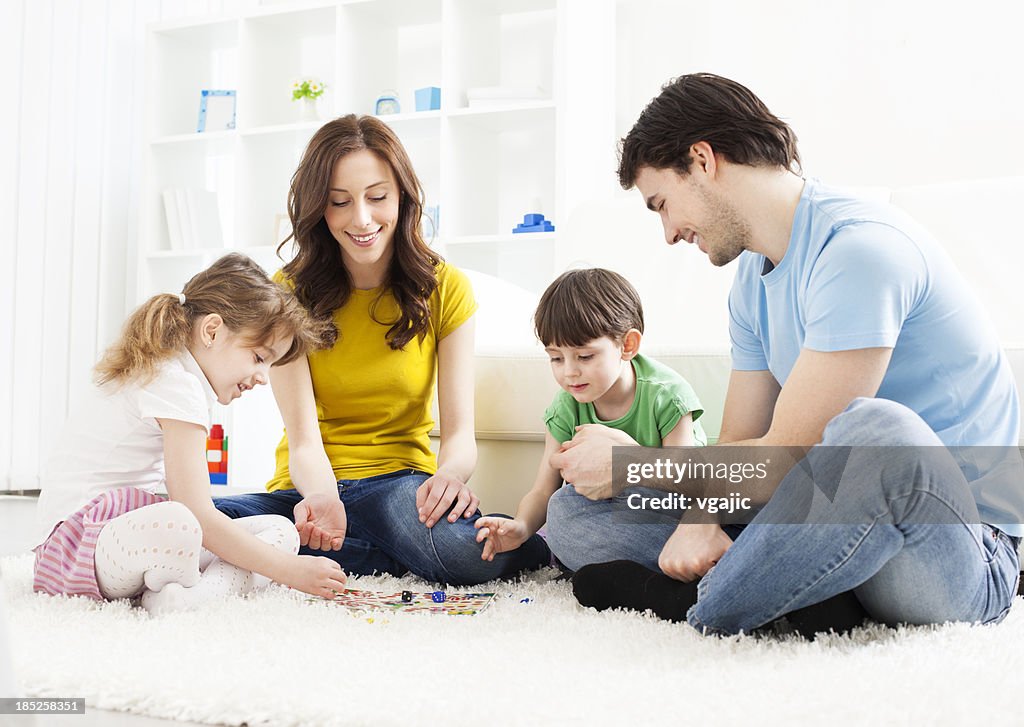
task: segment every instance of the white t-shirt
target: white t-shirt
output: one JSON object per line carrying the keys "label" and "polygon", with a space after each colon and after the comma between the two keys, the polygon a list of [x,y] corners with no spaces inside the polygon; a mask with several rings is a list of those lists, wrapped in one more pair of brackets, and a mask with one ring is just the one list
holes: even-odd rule
{"label": "white t-shirt", "polygon": [[153,380],[143,386],[134,383],[118,386],[110,384],[92,388],[86,401],[69,419],[44,469],[40,496],[37,508],[35,545],[44,542],[58,524],[103,492],[126,486],[139,487],[152,493],[165,487],[163,432],[155,419],[170,419],[198,424],[209,430],[211,408],[216,399],[215,393],[193,356],[187,352],[164,363]]}

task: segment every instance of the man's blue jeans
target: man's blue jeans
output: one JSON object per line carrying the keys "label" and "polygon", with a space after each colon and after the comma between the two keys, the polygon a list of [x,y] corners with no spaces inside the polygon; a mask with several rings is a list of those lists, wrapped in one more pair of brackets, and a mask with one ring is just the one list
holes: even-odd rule
{"label": "man's blue jeans", "polygon": [[[665,492],[645,487],[629,487],[613,498],[595,501],[578,494],[572,485],[565,484],[549,498],[546,529],[547,542],[553,554],[564,567],[574,572],[587,565],[622,560],[634,561],[653,571],[660,572],[658,561],[661,550],[678,525],[678,517],[670,512],[638,512],[628,506],[627,500],[630,495],[658,498],[665,496]],[[745,525],[725,525],[721,527],[734,542],[744,529]]]}
{"label": "man's blue jeans", "polygon": [[[807,455],[812,472],[826,471],[833,465],[854,475],[840,479],[833,497],[807,500],[806,469],[795,466],[741,536],[698,584],[698,601],[688,612],[688,622],[704,634],[746,633],[787,613],[852,589],[870,615],[888,625],[957,622],[994,623],[1004,618],[1016,593],[1019,574],[1018,540],[980,521],[968,483],[952,458],[912,457],[919,447],[942,448],[942,442],[917,414],[900,404],[880,399],[858,399],[827,425],[822,443]],[[836,464],[822,459],[846,453],[851,457],[884,445],[909,456],[887,460],[866,458]],[[942,510],[941,523],[929,514]],[[798,522],[799,512],[805,524],[777,524]]]}
{"label": "man's blue jeans", "polygon": [[[549,565],[550,554],[544,540],[535,535],[516,550],[496,555],[490,563],[481,559],[482,545],[477,543],[474,524],[480,514],[451,523],[444,517],[430,529],[419,521],[415,503],[415,491],[430,475],[413,470],[406,470],[368,478],[338,481],[339,495],[346,509],[347,531],[341,551],[322,551],[301,547],[299,554],[327,556],[338,562],[346,573],[360,575],[383,573],[400,576],[410,572],[428,581],[453,585],[472,585]],[[293,508],[303,497],[295,490],[282,490],[268,493],[257,493],[214,499],[217,509],[233,518],[262,514],[280,514],[294,521]]]}

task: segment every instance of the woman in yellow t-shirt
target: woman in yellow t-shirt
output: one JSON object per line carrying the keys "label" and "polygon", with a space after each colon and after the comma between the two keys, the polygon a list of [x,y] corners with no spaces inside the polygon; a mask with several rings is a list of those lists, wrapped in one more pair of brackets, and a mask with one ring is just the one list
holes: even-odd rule
{"label": "woman in yellow t-shirt", "polygon": [[[467,485],[476,463],[473,417],[473,355],[475,299],[466,275],[445,262],[425,244],[420,233],[423,191],[405,150],[390,128],[375,117],[348,115],[327,123],[312,138],[290,183],[289,210],[298,255],[277,275],[324,326],[323,349],[275,370],[270,380],[287,431],[276,451],[276,473],[267,486],[268,492],[217,499],[217,508],[235,518],[272,512],[294,518],[304,552],[330,555],[350,574],[411,572],[427,580],[458,585],[475,584],[549,563],[549,551],[536,535],[519,549],[486,561],[481,558],[482,546],[476,542],[477,497]],[[435,378],[440,416],[440,445],[436,458],[429,446]]]}

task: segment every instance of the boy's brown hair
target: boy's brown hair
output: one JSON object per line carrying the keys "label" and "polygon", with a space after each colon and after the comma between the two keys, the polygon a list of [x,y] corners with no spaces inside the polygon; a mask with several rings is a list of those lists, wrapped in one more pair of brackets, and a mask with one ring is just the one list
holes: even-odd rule
{"label": "boy's brown hair", "polygon": [[544,292],[534,315],[535,333],[544,346],[555,345],[581,347],[594,340],[604,337],[619,341],[629,329],[644,330],[643,311],[639,295],[633,286],[619,273],[600,268],[571,270],[559,276]]}

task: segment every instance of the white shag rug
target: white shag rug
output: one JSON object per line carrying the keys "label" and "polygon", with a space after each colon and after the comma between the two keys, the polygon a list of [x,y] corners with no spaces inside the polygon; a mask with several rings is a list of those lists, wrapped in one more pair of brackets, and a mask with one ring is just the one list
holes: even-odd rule
{"label": "white shag rug", "polygon": [[[567,582],[552,580],[553,571],[473,590],[495,590],[499,597],[485,612],[472,617],[417,614],[377,614],[372,623],[330,603],[310,604],[302,594],[278,586],[250,598],[235,597],[202,611],[155,618],[122,602],[100,604],[81,598],[57,598],[31,593],[31,555],[0,560],[15,670],[22,696],[85,697],[88,706],[212,724],[245,725],[391,725],[682,724],[984,724],[1024,724],[1021,691],[1024,680],[1024,605],[1018,602],[1007,619],[996,627],[863,628],[846,637],[819,637],[818,641],[703,638],[687,626],[627,612],[596,612],[577,606]],[[386,590],[427,590],[422,580],[375,577],[349,580],[354,587]]]}

